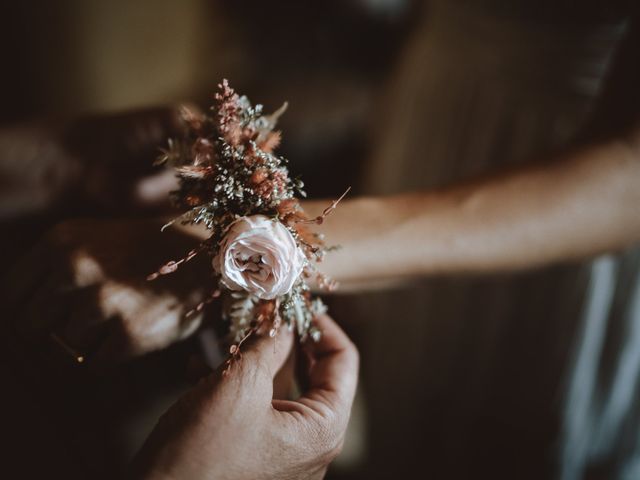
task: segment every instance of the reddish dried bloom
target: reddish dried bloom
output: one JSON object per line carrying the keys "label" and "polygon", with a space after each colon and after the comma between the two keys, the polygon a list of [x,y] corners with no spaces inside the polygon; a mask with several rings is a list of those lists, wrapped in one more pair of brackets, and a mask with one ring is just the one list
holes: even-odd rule
{"label": "reddish dried bloom", "polygon": [[181,176],[187,178],[202,179],[214,173],[213,167],[209,166],[197,166],[188,165],[184,166],[176,167],[176,172]]}
{"label": "reddish dried bloom", "polygon": [[318,273],[316,277],[317,282],[319,287],[328,291],[334,291],[338,286],[338,282],[322,273]]}
{"label": "reddish dried bloom", "polygon": [[189,195],[185,197],[184,202],[187,206],[192,207],[198,206],[204,202],[204,199],[198,196],[194,195]]}
{"label": "reddish dried bloom", "polygon": [[297,224],[304,222],[308,218],[299,203],[298,199],[293,198],[287,199],[281,201],[276,208],[282,222],[288,226],[297,228]]}
{"label": "reddish dried bloom", "polygon": [[267,201],[274,200],[273,196],[275,195],[279,197],[284,191],[285,193],[288,183],[288,177],[286,172],[281,170],[272,171],[270,175],[268,171],[264,169],[259,169],[254,172],[251,179],[251,183],[256,194]]}
{"label": "reddish dried bloom", "polygon": [[276,304],[275,300],[270,300],[268,301],[261,301],[256,307],[255,313],[257,322],[261,323],[268,320],[272,320],[274,316]]}
{"label": "reddish dried bloom", "polygon": [[281,219],[282,222],[288,226],[297,228],[297,224],[305,222],[308,218],[302,211],[297,211],[283,216]]}
{"label": "reddish dried bloom", "polygon": [[253,167],[255,165],[263,163],[260,153],[252,142],[248,142],[245,146],[244,155],[244,164],[249,167]]}
{"label": "reddish dried bloom", "polygon": [[300,205],[298,200],[294,198],[286,199],[280,202],[277,207],[277,211],[279,215],[283,217],[287,216],[296,212],[300,209]]}
{"label": "reddish dried bloom", "polygon": [[288,183],[288,176],[286,172],[282,170],[278,170],[273,172],[271,176],[271,181],[272,179],[274,189],[276,189],[278,193],[282,193],[286,190]]}
{"label": "reddish dried bloom", "polygon": [[232,145],[238,145],[242,135],[241,120],[240,115],[242,108],[239,102],[239,97],[229,85],[225,78],[218,87],[221,91],[215,94],[215,98],[217,105],[218,129],[219,133],[226,141]]}
{"label": "reddish dried bloom", "polygon": [[303,224],[297,223],[294,228],[298,234],[299,239],[307,246],[316,251],[322,243],[318,238],[316,234],[312,232],[305,226]]}
{"label": "reddish dried bloom", "polygon": [[181,119],[185,122],[190,129],[194,131],[199,133],[202,129],[206,120],[205,115],[201,112],[191,108],[183,104],[180,108],[180,115]]}
{"label": "reddish dried bloom", "polygon": [[268,177],[268,173],[267,169],[259,168],[252,174],[250,181],[252,185],[256,186],[260,184],[265,181]]}
{"label": "reddish dried bloom", "polygon": [[192,156],[194,165],[208,164],[212,164],[215,156],[215,152],[214,145],[208,139],[204,138],[197,138],[192,146],[191,151]]}
{"label": "reddish dried bloom", "polygon": [[243,128],[241,132],[243,137],[246,139],[251,140],[256,140],[259,134],[254,127],[255,126],[251,123],[250,123]]}
{"label": "reddish dried bloom", "polygon": [[280,145],[281,141],[281,132],[277,131],[269,132],[264,141],[259,144],[259,148],[265,152],[271,153]]}
{"label": "reddish dried bloom", "polygon": [[254,187],[255,194],[266,200],[269,200],[274,191],[274,184],[272,180],[268,179],[262,182]]}

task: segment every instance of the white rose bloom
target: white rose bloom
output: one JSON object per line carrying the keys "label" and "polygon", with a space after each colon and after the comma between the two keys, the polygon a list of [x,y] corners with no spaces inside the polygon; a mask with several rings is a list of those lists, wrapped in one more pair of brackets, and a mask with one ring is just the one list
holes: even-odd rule
{"label": "white rose bloom", "polygon": [[213,260],[213,268],[220,275],[225,286],[232,290],[244,290],[262,299],[273,299],[289,292],[301,273],[305,263],[305,257],[289,230],[279,222],[262,215],[255,215],[241,218],[232,223],[221,243],[219,252]]}

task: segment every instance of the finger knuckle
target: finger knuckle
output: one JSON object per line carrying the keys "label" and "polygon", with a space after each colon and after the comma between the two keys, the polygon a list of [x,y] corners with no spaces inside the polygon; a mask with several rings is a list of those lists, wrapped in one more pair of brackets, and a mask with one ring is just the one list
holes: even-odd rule
{"label": "finger knuckle", "polygon": [[73,276],[74,284],[79,287],[86,287],[100,282],[104,277],[104,272],[102,267],[98,261],[91,255],[87,252],[83,250],[78,249],[68,253],[68,260]]}
{"label": "finger knuckle", "polygon": [[359,351],[354,343],[350,341],[347,350],[348,356],[349,354],[351,358],[355,364],[359,365],[360,359],[360,355]]}
{"label": "finger knuckle", "polygon": [[343,432],[342,421],[339,415],[333,413],[323,415],[322,419],[317,423],[312,436],[313,440],[312,442],[314,451],[328,464],[339,455],[343,447]]}
{"label": "finger knuckle", "polygon": [[329,463],[333,462],[342,452],[344,447],[344,440],[340,439],[331,449],[329,449],[325,455],[325,460]]}

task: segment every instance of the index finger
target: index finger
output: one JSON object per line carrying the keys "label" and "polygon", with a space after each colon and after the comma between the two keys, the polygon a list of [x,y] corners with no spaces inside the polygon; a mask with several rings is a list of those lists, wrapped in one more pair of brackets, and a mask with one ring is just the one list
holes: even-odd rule
{"label": "index finger", "polygon": [[322,405],[334,411],[350,407],[354,399],[357,383],[359,360],[357,349],[345,333],[329,316],[323,315],[316,319],[317,324],[322,333],[320,340],[315,343],[310,343],[308,348],[311,355],[312,363],[309,372],[309,388],[298,401],[306,404],[315,410]]}

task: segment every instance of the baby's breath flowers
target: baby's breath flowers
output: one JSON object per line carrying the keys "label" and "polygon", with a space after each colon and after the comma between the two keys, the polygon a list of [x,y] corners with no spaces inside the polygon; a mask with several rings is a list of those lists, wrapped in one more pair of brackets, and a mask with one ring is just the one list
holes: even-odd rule
{"label": "baby's breath flowers", "polygon": [[[180,180],[180,189],[172,193],[174,203],[186,212],[162,228],[177,222],[188,224],[202,224],[211,231],[210,237],[197,248],[178,261],[170,261],[149,277],[149,281],[174,271],[183,263],[202,253],[210,255],[213,275],[217,286],[210,299],[222,297],[224,318],[228,321],[232,343],[230,354],[236,355],[243,341],[254,333],[265,331],[274,336],[282,323],[296,330],[301,340],[319,338],[320,333],[314,325],[314,318],[327,310],[319,298],[312,299],[307,280],[314,277],[318,284],[333,289],[334,283],[318,271],[317,266],[328,249],[321,236],[310,231],[308,224],[320,224],[346,194],[335,201],[317,218],[309,218],[302,209],[297,197],[304,197],[303,182],[290,177],[286,160],[274,153],[280,142],[281,133],[274,130],[278,119],[286,109],[286,103],[272,115],[264,115],[262,105],[252,106],[247,97],[237,95],[224,79],[214,97],[216,101],[207,115],[183,107],[182,116],[187,128],[183,138],[170,139],[158,162],[174,168]],[[205,303],[194,308],[201,311]]]}

